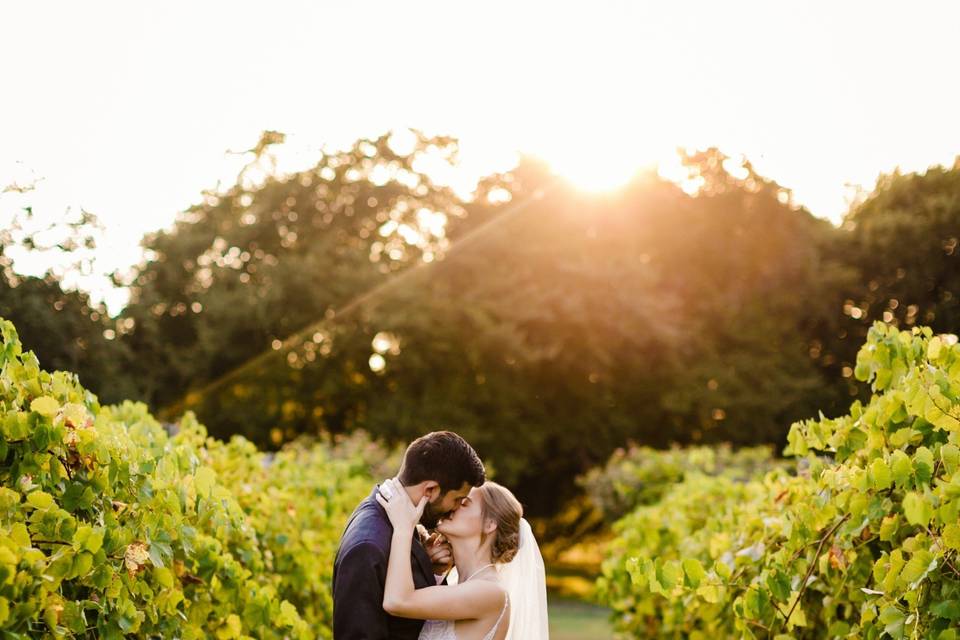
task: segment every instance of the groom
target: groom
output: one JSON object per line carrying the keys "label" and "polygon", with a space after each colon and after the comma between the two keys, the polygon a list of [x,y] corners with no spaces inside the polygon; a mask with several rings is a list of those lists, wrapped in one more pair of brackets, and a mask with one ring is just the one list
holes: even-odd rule
{"label": "groom", "polygon": [[[333,630],[334,640],[417,640],[424,621],[391,617],[382,608],[388,562],[393,530],[385,511],[376,500],[379,484],[353,513],[342,536],[334,564],[333,583],[334,615]],[[484,466],[473,448],[457,434],[447,431],[439,431],[422,436],[409,445],[397,476],[415,505],[425,495],[429,499],[420,522],[428,529],[434,529],[440,519],[457,509],[472,487],[479,486],[486,482]],[[411,554],[414,582],[417,589],[437,584],[438,577],[450,564],[449,551],[430,544],[430,556],[415,533]]]}

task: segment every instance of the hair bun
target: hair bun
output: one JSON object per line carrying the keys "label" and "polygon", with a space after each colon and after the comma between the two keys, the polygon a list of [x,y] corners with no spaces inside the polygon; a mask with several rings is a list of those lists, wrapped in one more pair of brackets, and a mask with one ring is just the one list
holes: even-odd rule
{"label": "hair bun", "polygon": [[496,563],[509,563],[516,555],[519,549],[520,538],[519,531],[514,533],[503,535],[498,535],[492,550],[492,560]]}
{"label": "hair bun", "polygon": [[491,558],[492,562],[501,564],[510,562],[517,554],[520,542],[520,527],[523,510],[522,506],[508,489],[494,482],[487,481],[480,488],[483,498],[483,520],[493,520],[497,526],[491,546]]}

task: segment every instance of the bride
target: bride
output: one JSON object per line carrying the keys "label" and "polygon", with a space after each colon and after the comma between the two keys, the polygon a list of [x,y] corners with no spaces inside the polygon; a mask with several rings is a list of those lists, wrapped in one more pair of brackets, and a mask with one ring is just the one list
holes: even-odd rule
{"label": "bride", "polygon": [[438,524],[437,531],[445,537],[452,547],[458,576],[467,576],[454,585],[444,585],[415,589],[410,560],[413,532],[425,508],[426,496],[415,506],[398,481],[394,479],[382,483],[377,499],[384,508],[394,528],[388,565],[383,606],[392,616],[426,620],[419,640],[548,640],[547,609],[543,560],[530,527],[523,515],[521,505],[507,488],[489,481],[471,490],[458,509]]}

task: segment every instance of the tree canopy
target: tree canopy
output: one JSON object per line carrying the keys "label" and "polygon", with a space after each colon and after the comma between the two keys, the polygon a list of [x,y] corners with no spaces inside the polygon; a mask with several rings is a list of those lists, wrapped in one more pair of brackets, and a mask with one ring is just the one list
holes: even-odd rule
{"label": "tree canopy", "polygon": [[[144,238],[145,258],[128,280],[132,302],[114,322],[123,328],[115,341],[89,341],[86,354],[124,350],[122,371],[101,373],[100,381],[80,379],[109,397],[111,389],[128,389],[172,420],[185,409],[194,409],[215,436],[241,433],[259,444],[276,447],[301,433],[366,431],[392,442],[405,441],[435,428],[450,428],[464,435],[534,510],[548,510],[576,488],[573,479],[628,441],[660,447],[675,443],[784,443],[790,422],[818,414],[839,415],[862,390],[852,377],[857,348],[874,318],[901,325],[924,323],[941,332],[958,330],[960,169],[935,168],[922,175],[887,175],[837,228],[793,203],[790,191],[712,148],[683,156],[690,180],[680,186],[650,173],[638,175],[626,188],[609,195],[582,194],[527,157],[512,170],[485,178],[469,201],[431,179],[426,158],[455,159],[456,140],[417,135],[411,149],[398,151],[389,133],[322,156],[313,167],[285,176],[264,171],[279,135],[268,131],[255,151],[255,160],[227,191],[205,193],[202,202],[182,213],[173,228]],[[24,321],[30,305],[48,306],[55,299],[21,285],[15,308],[4,309],[42,355],[44,336],[76,336],[89,328]]]}

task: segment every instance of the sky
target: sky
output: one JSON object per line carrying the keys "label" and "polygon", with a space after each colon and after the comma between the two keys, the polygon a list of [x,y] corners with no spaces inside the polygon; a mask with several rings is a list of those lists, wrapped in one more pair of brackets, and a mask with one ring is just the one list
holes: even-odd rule
{"label": "sky", "polygon": [[[717,146],[730,155],[747,157],[761,173],[794,190],[796,200],[818,215],[839,221],[855,184],[871,189],[878,175],[896,169],[919,172],[934,164],[951,164],[960,151],[960,93],[956,65],[960,2],[730,1],[451,2],[197,1],[44,2],[5,3],[0,14],[0,186],[37,181],[34,192],[0,194],[0,225],[21,207],[31,206],[40,221],[57,221],[84,209],[95,213],[104,225],[91,274],[66,273],[66,284],[90,291],[117,313],[127,294],[110,288],[104,275],[140,261],[143,233],[169,226],[178,212],[199,201],[203,190],[231,184],[244,157],[233,152],[250,149],[266,128],[289,134],[289,167],[312,165],[322,149],[406,127],[460,138],[463,182],[509,166],[520,152],[538,155],[575,183],[594,189],[614,186],[640,168],[667,161],[678,147]],[[15,256],[18,271],[38,274],[58,263],[57,255]]]}

